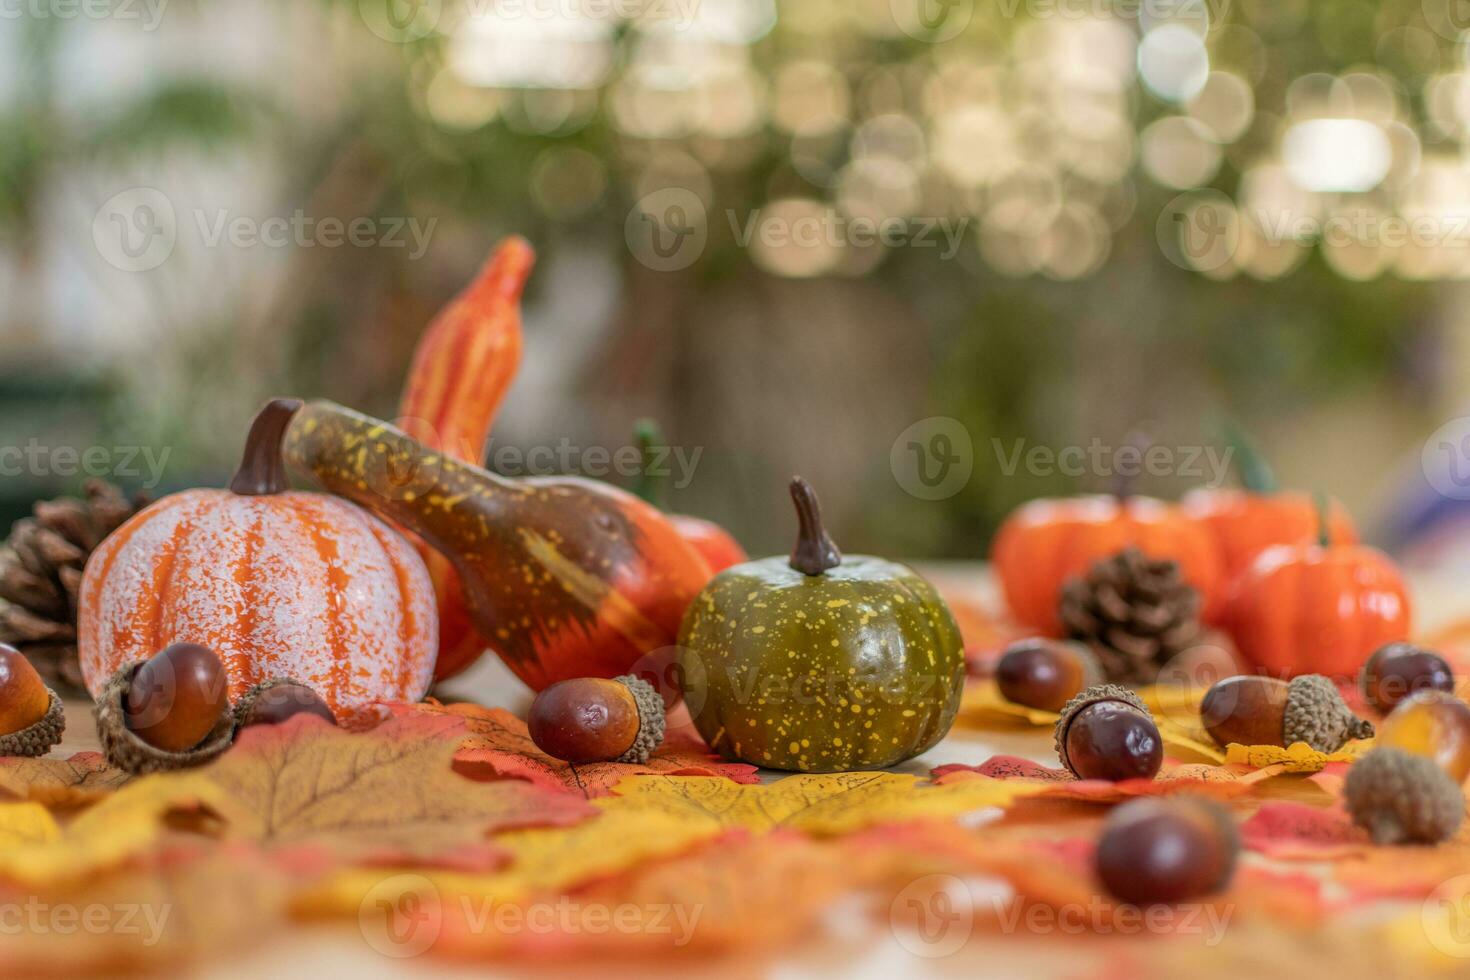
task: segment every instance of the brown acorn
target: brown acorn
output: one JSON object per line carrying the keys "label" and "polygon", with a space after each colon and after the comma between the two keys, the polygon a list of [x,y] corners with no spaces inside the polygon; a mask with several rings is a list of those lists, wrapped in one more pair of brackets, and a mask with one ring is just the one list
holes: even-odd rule
{"label": "brown acorn", "polygon": [[998,688],[1003,697],[1014,703],[1046,711],[1058,712],[1077,693],[1102,681],[1102,670],[1093,652],[1083,644],[1042,638],[1032,638],[1014,642],[1002,654],[996,666],[995,676]]}
{"label": "brown acorn", "polygon": [[1367,830],[1376,844],[1416,843],[1435,843],[1452,837],[1463,821],[1466,802],[1462,789],[1430,759],[1395,748],[1376,748],[1350,766],[1343,788],[1344,803],[1355,824]]}
{"label": "brown acorn", "polygon": [[125,666],[110,678],[95,706],[99,737],[108,760],[117,767],[134,774],[175,769],[201,764],[224,752],[232,742],[235,722],[229,703],[227,677],[219,657],[206,647],[190,643],[175,643],[143,663]]}
{"label": "brown acorn", "polygon": [[1206,692],[1200,707],[1201,722],[1213,739],[1223,747],[1229,744],[1289,746],[1297,742],[1306,742],[1314,750],[1326,753],[1334,752],[1351,739],[1371,738],[1375,732],[1372,724],[1353,715],[1330,680],[1323,675],[1300,675],[1288,681],[1266,676],[1246,675],[1224,678]]}
{"label": "brown acorn", "polygon": [[238,729],[258,725],[279,725],[300,714],[308,714],[319,718],[335,726],[337,722],[330,708],[316,691],[307,685],[290,678],[273,678],[256,685],[245,694],[235,708],[234,714]]}
{"label": "brown acorn", "polygon": [[1404,699],[1421,690],[1432,690],[1451,693],[1455,686],[1455,677],[1448,663],[1438,653],[1407,642],[1396,642],[1384,645],[1374,652],[1364,664],[1359,677],[1360,690],[1368,704],[1384,713],[1392,711]]}
{"label": "brown acorn", "polygon": [[1163,755],[1162,739],[1148,709],[1133,691],[1117,685],[1106,684],[1091,687],[1072,698],[1063,708],[1054,730],[1055,747],[1061,763],[1079,779],[1103,779],[1113,781],[1134,778],[1152,779],[1161,768]]}
{"label": "brown acorn", "polygon": [[1139,798],[1116,807],[1105,820],[1094,859],[1099,879],[1114,896],[1133,904],[1175,903],[1224,890],[1233,876],[1240,844],[1233,820],[1224,808],[1206,799],[1185,796],[1169,798]]}
{"label": "brown acorn", "polygon": [[570,679],[552,684],[537,695],[528,713],[528,727],[532,740],[545,754],[572,763],[611,761],[644,764],[663,739],[665,728],[664,701],[651,685],[636,676],[626,675],[611,679],[590,677]]}
{"label": "brown acorn", "polygon": [[16,648],[0,643],[0,756],[39,756],[45,754],[60,741],[65,725],[63,705],[59,697],[45,685],[32,664]]}

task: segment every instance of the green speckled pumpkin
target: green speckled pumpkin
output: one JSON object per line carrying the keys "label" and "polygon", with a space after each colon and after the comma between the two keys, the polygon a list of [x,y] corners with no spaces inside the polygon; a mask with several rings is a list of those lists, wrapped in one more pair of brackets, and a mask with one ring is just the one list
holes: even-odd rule
{"label": "green speckled pumpkin", "polygon": [[961,638],[951,612],[931,584],[907,566],[868,556],[841,556],[822,528],[816,497],[799,477],[790,486],[802,528],[793,555],[742,563],[720,573],[692,603],[681,625],[680,653],[685,699],[700,733],[721,755],[769,768],[807,772],[828,772],[889,767],[929,749],[947,733],[958,711],[965,674]]}

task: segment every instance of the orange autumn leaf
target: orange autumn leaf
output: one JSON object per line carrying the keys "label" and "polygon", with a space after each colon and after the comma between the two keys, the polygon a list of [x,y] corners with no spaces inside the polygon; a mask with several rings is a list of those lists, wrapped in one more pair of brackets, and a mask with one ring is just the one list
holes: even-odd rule
{"label": "orange autumn leaf", "polygon": [[504,829],[571,824],[592,814],[585,802],[520,782],[483,783],[464,778],[453,770],[453,757],[464,735],[463,722],[450,717],[397,716],[366,733],[348,733],[307,715],[281,725],[244,728],[232,749],[213,763],[188,773],[151,776],[147,779],[176,779],[182,792],[201,782],[213,790],[203,795],[203,804],[223,821],[226,834],[273,845],[322,844],[332,851],[375,862],[406,861],[489,867],[501,857],[486,836]]}
{"label": "orange autumn leaf", "polygon": [[170,968],[176,973],[193,964],[255,949],[285,926],[288,877],[252,848],[229,847],[196,841],[167,847],[132,861],[117,870],[51,886],[0,886],[0,906],[12,910],[12,921],[26,928],[5,931],[5,975],[36,977],[157,973]]}
{"label": "orange autumn leaf", "polygon": [[665,957],[738,951],[743,955],[793,944],[817,934],[820,915],[841,895],[862,883],[845,850],[784,831],[761,837],[737,832],[723,834],[694,851],[645,865],[558,896],[534,896],[498,910],[463,902],[451,904],[435,953],[457,959],[497,957],[527,958],[650,955]]}
{"label": "orange autumn leaf", "polygon": [[127,782],[128,774],[109,765],[99,752],[79,752],[67,759],[12,757],[0,759],[0,794],[37,802],[54,809],[68,809],[88,805],[109,794]]}
{"label": "orange autumn leaf", "polygon": [[1276,859],[1324,860],[1358,855],[1371,845],[1365,832],[1353,825],[1347,813],[1339,807],[1318,807],[1289,802],[1264,804],[1250,818],[1238,825],[1243,846]]}
{"label": "orange autumn leaf", "polygon": [[1016,756],[996,756],[976,766],[952,764],[939,767],[931,772],[937,785],[948,785],[978,778],[1013,780],[1040,785],[1037,796],[1110,804],[1135,797],[1187,793],[1221,799],[1240,797],[1250,793],[1256,783],[1272,773],[1268,770],[1243,773],[1225,767],[1200,764],[1167,764],[1154,779],[1133,779],[1114,782],[1103,780],[1079,780],[1066,770],[1046,767]]}
{"label": "orange autumn leaf", "polygon": [[647,763],[639,765],[610,762],[572,765],[544,754],[532,741],[525,722],[507,710],[462,703],[446,705],[430,704],[394,706],[393,711],[462,719],[468,732],[455,756],[455,769],[472,778],[521,779],[550,790],[575,793],[588,799],[609,794],[620,779],[634,775],[721,777],[740,783],[758,782],[756,766],[721,761],[701,745],[671,737]]}

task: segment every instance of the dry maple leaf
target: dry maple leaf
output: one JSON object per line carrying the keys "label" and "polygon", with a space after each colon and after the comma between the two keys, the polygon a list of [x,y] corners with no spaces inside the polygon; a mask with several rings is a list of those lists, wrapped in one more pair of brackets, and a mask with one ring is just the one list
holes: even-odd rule
{"label": "dry maple leaf", "polygon": [[0,793],[43,804],[54,809],[67,809],[88,805],[113,792],[129,780],[128,774],[109,765],[99,752],[79,752],[66,759],[13,757],[0,759]]}
{"label": "dry maple leaf", "polygon": [[243,730],[233,748],[220,759],[189,774],[151,777],[147,779],[178,779],[182,787],[201,782],[213,788],[202,803],[223,821],[225,833],[269,844],[321,844],[360,860],[447,863],[457,866],[492,867],[501,856],[486,835],[503,829],[571,824],[594,813],[583,801],[518,781],[490,783],[472,781],[454,772],[453,758],[464,731],[459,719],[423,715],[396,717],[365,733],[345,732],[305,715],[278,726],[256,726]]}
{"label": "dry maple leaf", "polygon": [[1078,780],[1065,770],[1046,767],[1016,756],[996,756],[976,766],[951,764],[936,768],[931,774],[938,785],[950,785],[978,778],[994,778],[1039,784],[1038,796],[1110,804],[1135,797],[1184,793],[1227,799],[1243,796],[1251,792],[1255,784],[1272,774],[1272,770],[1257,770],[1241,774],[1224,767],[1190,763],[1166,765],[1154,779],[1132,779],[1115,782],[1100,780]]}
{"label": "dry maple leaf", "polygon": [[1004,806],[1014,798],[1036,792],[1037,786],[980,777],[956,786],[931,786],[913,776],[883,772],[848,772],[832,774],[792,775],[767,785],[739,785],[721,780],[696,780],[641,775],[624,779],[615,788],[616,795],[594,801],[602,810],[627,809],[664,813],[717,826],[761,832],[786,827],[817,834],[841,834],[875,824],[930,818],[953,818],[990,807]]}
{"label": "dry maple leaf", "polygon": [[113,871],[50,887],[0,885],[0,906],[17,910],[28,928],[6,932],[3,973],[26,977],[100,975],[119,975],[125,972],[152,973],[258,946],[284,926],[288,895],[288,876],[253,849],[195,840],[177,847],[164,847]]}
{"label": "dry maple leaf", "polygon": [[462,718],[469,733],[455,755],[455,766],[462,774],[475,778],[518,778],[549,789],[580,794],[586,798],[607,795],[624,776],[657,774],[675,776],[722,777],[741,783],[758,783],[757,767],[748,764],[721,762],[702,745],[670,738],[646,764],[638,765],[610,762],[573,765],[546,755],[533,742],[524,721],[505,709],[491,709],[471,704],[393,706],[400,715],[404,708],[421,715]]}

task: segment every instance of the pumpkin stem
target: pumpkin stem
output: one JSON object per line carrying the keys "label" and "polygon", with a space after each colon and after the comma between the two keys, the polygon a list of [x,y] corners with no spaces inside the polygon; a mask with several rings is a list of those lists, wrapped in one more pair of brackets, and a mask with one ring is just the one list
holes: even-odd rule
{"label": "pumpkin stem", "polygon": [[635,494],[650,505],[662,508],[663,482],[652,475],[651,468],[654,448],[662,443],[662,434],[658,425],[652,418],[642,418],[635,423],[635,443],[640,453],[640,471],[633,488]]}
{"label": "pumpkin stem", "polygon": [[303,404],[299,399],[277,398],[266,403],[256,415],[247,437],[241,462],[229,487],[231,492],[245,496],[271,495],[287,490],[289,485],[282,453],[282,442],[289,422]]}
{"label": "pumpkin stem", "polygon": [[807,576],[817,576],[841,563],[843,557],[823,526],[818,500],[810,484],[797,475],[790,483],[790,492],[796,507],[799,523],[799,535],[789,561],[789,566]]}
{"label": "pumpkin stem", "polygon": [[[1137,481],[1141,465],[1139,469],[1130,474],[1114,473],[1111,493],[1116,498],[1121,501],[1135,495]],[[1126,445],[1135,447],[1139,450],[1140,458],[1153,446],[1153,437],[1139,428],[1129,432],[1125,440]]]}
{"label": "pumpkin stem", "polygon": [[1316,491],[1313,496],[1318,522],[1318,543],[1322,548],[1330,547],[1331,543],[1329,529],[1329,504],[1327,495],[1320,491]]}
{"label": "pumpkin stem", "polygon": [[1232,419],[1227,418],[1220,424],[1225,443],[1235,457],[1237,472],[1244,488],[1252,493],[1263,494],[1275,492],[1278,487],[1273,470],[1241,426]]}

